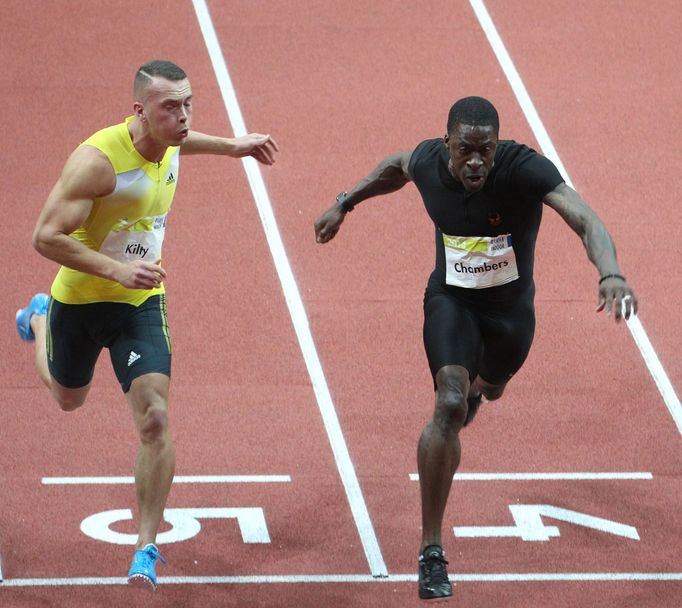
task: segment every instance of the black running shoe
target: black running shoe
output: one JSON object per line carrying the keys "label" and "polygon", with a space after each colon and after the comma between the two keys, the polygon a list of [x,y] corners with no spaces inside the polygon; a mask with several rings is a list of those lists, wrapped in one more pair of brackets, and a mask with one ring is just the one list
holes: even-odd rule
{"label": "black running shoe", "polygon": [[444,553],[441,547],[437,545],[428,545],[419,558],[419,598],[424,599],[444,598],[452,595],[452,588],[449,581],[446,567],[448,563],[444,557]]}

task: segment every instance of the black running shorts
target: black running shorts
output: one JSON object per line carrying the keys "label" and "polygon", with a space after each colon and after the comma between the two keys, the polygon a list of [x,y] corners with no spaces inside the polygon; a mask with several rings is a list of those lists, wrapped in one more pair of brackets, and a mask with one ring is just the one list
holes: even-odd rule
{"label": "black running shorts", "polygon": [[478,375],[487,382],[496,385],[505,384],[520,368],[528,355],[534,335],[535,321],[533,293],[520,298],[511,305],[494,309],[483,309],[466,302],[448,292],[447,287],[434,286],[431,282],[424,295],[424,324],[423,331],[424,345],[435,387],[435,377],[439,369],[447,365],[458,365],[467,369],[472,380]]}
{"label": "black running shorts", "polygon": [[63,304],[52,298],[48,309],[46,338],[49,372],[59,384],[68,388],[78,388],[88,385],[92,379],[96,362],[102,349],[108,347],[114,370],[124,392],[128,392],[133,379],[148,373],[160,373],[170,376],[171,366],[171,344],[167,322],[165,294],[159,294],[151,297],[139,306],[123,303],[104,302],[85,304]]}

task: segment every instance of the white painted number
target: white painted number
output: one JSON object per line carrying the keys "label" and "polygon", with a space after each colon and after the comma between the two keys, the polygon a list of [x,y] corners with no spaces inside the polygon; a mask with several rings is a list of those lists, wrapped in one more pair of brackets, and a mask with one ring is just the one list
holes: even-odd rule
{"label": "white painted number", "polygon": [[549,518],[593,529],[605,533],[620,536],[634,540],[641,540],[635,527],[569,510],[549,505],[508,505],[516,526],[479,526],[453,527],[453,533],[459,537],[517,537],[527,541],[547,541],[552,537],[560,537],[560,532],[557,526],[546,526],[542,520],[543,516]]}
{"label": "white painted number", "polygon": [[[165,544],[185,541],[197,535],[201,529],[200,519],[237,519],[244,543],[271,543],[262,508],[177,508],[164,510],[164,520],[171,525],[171,529],[161,533],[157,536],[157,544]],[[111,529],[112,524],[133,519],[132,512],[128,509],[104,511],[92,515],[82,520],[80,528],[83,533],[94,539],[114,544],[127,545],[134,545],[137,540],[137,535],[117,532]]]}

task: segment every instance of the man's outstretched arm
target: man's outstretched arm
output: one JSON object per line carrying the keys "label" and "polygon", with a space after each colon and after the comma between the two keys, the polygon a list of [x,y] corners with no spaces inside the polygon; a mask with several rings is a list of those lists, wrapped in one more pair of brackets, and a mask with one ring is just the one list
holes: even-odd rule
{"label": "man's outstretched arm", "polygon": [[410,181],[408,166],[412,154],[412,150],[395,153],[387,157],[368,175],[359,182],[354,188],[347,192],[342,204],[335,202],[328,210],[324,212],[314,224],[317,243],[326,243],[336,235],[347,212],[351,211],[358,203],[372,197],[397,191]]}
{"label": "man's outstretched arm", "polygon": [[563,182],[544,197],[544,203],[554,209],[581,238],[589,259],[599,271],[599,299],[598,312],[606,308],[608,315],[613,312],[617,322],[623,316],[628,319],[631,313],[637,313],[637,301],[618,264],[614,242],[603,222],[575,190]]}
{"label": "man's outstretched arm", "polygon": [[236,158],[251,156],[263,164],[272,165],[275,161],[275,153],[280,150],[276,142],[269,134],[251,133],[243,136],[232,138],[221,137],[209,135],[191,130],[181,147],[181,154],[207,154],[226,155]]}

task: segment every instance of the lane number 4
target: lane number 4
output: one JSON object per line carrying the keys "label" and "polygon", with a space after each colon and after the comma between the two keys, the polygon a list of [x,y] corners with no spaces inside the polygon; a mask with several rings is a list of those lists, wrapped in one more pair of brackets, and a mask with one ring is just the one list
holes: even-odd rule
{"label": "lane number 4", "polygon": [[543,517],[568,523],[596,530],[603,533],[619,536],[638,541],[640,537],[635,527],[613,521],[550,505],[521,505],[515,504],[509,506],[515,525],[511,526],[466,526],[453,528],[454,535],[458,537],[518,537],[525,541],[548,541],[553,537],[561,536],[558,527],[545,525]]}

